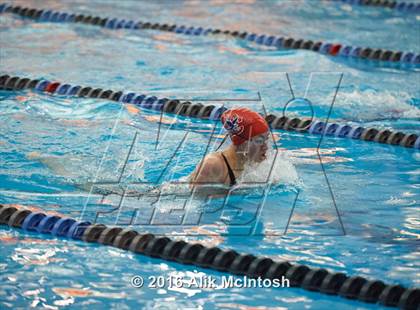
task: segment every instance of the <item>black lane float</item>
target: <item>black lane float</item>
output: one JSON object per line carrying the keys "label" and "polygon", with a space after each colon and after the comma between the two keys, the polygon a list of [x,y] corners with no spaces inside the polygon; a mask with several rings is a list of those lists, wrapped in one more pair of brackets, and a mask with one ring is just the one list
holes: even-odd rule
{"label": "black lane float", "polygon": [[[0,90],[11,90],[20,91],[29,89],[48,94],[105,99],[125,103],[138,105],[139,107],[188,117],[219,121],[221,115],[227,108],[223,105],[205,105],[201,103],[193,103],[189,101],[181,101],[176,99],[160,98],[143,94],[137,94],[133,92],[124,93],[121,91],[106,90],[89,86],[72,85],[66,83],[56,82],[40,79],[33,79],[17,77],[12,77],[3,74],[0,78]],[[366,128],[362,127],[310,119],[291,118],[271,114],[264,115],[267,122],[272,129],[293,131],[344,138],[357,139],[409,148],[420,149],[420,136],[413,133],[405,133],[398,131],[394,132],[385,128]]]}
{"label": "black lane float", "polygon": [[340,2],[352,5],[366,6],[386,8],[393,9],[401,12],[412,13],[420,13],[420,3],[409,2],[389,0],[329,0],[335,2]]}
{"label": "black lane float", "polygon": [[269,279],[273,280],[287,278],[291,286],[322,293],[370,303],[377,303],[387,306],[410,310],[416,310],[420,305],[420,288],[406,288],[400,285],[389,285],[379,280],[370,280],[360,276],[348,276],[344,273],[315,268],[300,264],[295,264],[287,261],[277,262],[268,257],[260,257],[249,254],[242,254],[230,249],[222,249],[218,247],[206,247],[198,243],[192,243],[179,240],[173,240],[165,236],[159,236],[148,233],[140,233],[134,230],[126,229],[87,222],[80,222],[70,218],[62,218],[58,216],[0,205],[0,224],[7,225],[12,228],[20,228],[26,231],[48,234],[58,237],[65,237],[80,241],[91,242],[112,246],[125,250],[152,257],[219,271],[254,278]]}
{"label": "black lane float", "polygon": [[71,23],[81,23],[103,27],[109,29],[157,30],[176,33],[176,34],[193,36],[222,35],[233,38],[240,39],[255,43],[261,45],[273,47],[280,49],[303,49],[331,56],[340,56],[344,58],[367,60],[373,61],[379,63],[392,63],[397,64],[402,67],[413,67],[417,68],[420,64],[420,54],[409,52],[385,50],[368,47],[362,47],[317,41],[287,37],[283,37],[266,34],[258,34],[235,30],[226,30],[210,28],[179,25],[162,24],[158,23],[137,21],[120,18],[113,18],[71,13],[17,6],[12,6],[4,3],[0,5],[0,13],[10,13],[42,22]]}

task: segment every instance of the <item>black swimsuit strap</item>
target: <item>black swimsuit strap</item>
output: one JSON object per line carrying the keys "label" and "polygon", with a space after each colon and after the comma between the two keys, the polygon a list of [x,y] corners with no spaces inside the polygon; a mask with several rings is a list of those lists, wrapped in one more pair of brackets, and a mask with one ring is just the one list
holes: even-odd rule
{"label": "black swimsuit strap", "polygon": [[229,163],[223,153],[220,153],[224,160],[226,164],[228,170],[228,174],[230,179],[230,186],[232,186],[236,184],[236,178],[232,169],[229,164]]}

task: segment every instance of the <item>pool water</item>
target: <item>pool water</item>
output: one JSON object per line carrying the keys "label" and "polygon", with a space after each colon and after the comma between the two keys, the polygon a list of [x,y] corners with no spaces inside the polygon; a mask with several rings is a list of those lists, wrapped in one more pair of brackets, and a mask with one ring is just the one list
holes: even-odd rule
{"label": "pool water", "polygon": [[[267,256],[275,260],[286,260],[407,286],[419,286],[419,247],[420,153],[413,149],[325,136],[319,151],[332,192],[328,188],[317,152],[320,136],[275,130],[269,160],[257,169],[252,166],[243,178],[241,187],[228,199],[191,197],[185,184],[180,184],[193,170],[208,148],[214,151],[222,140],[220,125],[214,122],[164,115],[160,124],[160,113],[105,100],[51,96],[42,93],[0,91],[0,203],[113,225],[123,226],[241,252]],[[277,50],[242,41],[210,36],[194,37],[148,30],[109,30],[81,24],[40,23],[3,13],[0,17],[0,71],[5,74],[142,93],[164,97],[223,103],[228,107],[241,105],[279,115],[292,96],[287,78],[288,74],[294,96],[307,98],[312,102],[316,118],[326,118],[339,80],[344,74],[330,117],[336,121],[420,134],[420,77],[418,69],[383,66],[366,62],[353,62],[303,50]],[[0,231],[0,303],[2,308],[44,307],[54,309],[67,307],[190,309],[273,309],[324,309],[328,307],[343,309],[370,309],[378,306],[293,288],[135,288],[130,283],[132,276],[183,276],[187,278],[205,274],[221,279],[222,273],[146,257],[110,247],[25,232],[3,226]],[[13,1],[17,5],[148,21],[248,31],[420,53],[418,37],[420,15],[369,7],[355,6],[328,1],[276,1],[268,2],[244,1],[228,4],[218,1],[100,2]],[[120,198],[122,191],[143,192],[158,185],[162,195]],[[289,105],[287,115],[307,116],[309,112],[306,106]],[[250,186],[249,182],[264,183]]]}

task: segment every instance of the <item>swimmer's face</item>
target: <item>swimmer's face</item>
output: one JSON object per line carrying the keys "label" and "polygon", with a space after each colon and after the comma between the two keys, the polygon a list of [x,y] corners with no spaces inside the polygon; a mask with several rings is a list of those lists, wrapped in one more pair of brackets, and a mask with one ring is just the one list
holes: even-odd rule
{"label": "swimmer's face", "polygon": [[261,134],[252,138],[248,143],[247,147],[248,153],[248,159],[251,161],[257,162],[261,162],[266,159],[267,155],[268,146],[269,138],[269,132],[268,132]]}

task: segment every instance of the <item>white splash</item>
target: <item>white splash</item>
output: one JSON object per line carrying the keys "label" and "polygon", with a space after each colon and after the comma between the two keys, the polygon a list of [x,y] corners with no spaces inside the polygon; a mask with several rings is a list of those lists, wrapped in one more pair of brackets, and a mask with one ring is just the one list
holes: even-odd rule
{"label": "white splash", "polygon": [[420,109],[408,103],[412,99],[406,92],[384,91],[379,92],[373,89],[367,89],[365,90],[355,90],[351,92],[339,92],[335,105],[335,106],[340,107],[344,110],[344,114],[349,120],[358,121],[371,121],[401,118],[420,118]]}
{"label": "white splash", "polygon": [[239,179],[239,183],[262,182],[268,182],[274,184],[297,185],[299,182],[299,178],[296,170],[294,166],[289,158],[286,153],[280,151],[276,154],[276,150],[271,150],[267,155],[267,159],[260,163],[257,163],[246,165],[244,171]]}

